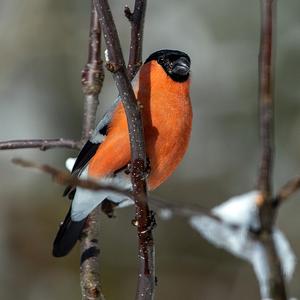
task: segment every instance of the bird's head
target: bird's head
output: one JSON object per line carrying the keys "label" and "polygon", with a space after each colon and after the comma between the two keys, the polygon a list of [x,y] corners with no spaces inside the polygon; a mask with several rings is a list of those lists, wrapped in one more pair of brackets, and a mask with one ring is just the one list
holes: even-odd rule
{"label": "bird's head", "polygon": [[146,59],[145,64],[153,60],[163,67],[164,71],[175,81],[180,82],[185,82],[189,78],[191,61],[189,56],[185,53],[177,50],[169,50],[161,50],[157,51],[152,54]]}

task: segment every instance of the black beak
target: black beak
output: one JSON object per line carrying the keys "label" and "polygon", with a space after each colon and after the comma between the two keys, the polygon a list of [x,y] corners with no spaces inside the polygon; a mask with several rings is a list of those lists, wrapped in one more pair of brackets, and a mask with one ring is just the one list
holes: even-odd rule
{"label": "black beak", "polygon": [[190,70],[190,62],[184,57],[182,57],[178,59],[173,63],[173,67],[172,72],[173,73],[177,75],[184,76],[188,74]]}

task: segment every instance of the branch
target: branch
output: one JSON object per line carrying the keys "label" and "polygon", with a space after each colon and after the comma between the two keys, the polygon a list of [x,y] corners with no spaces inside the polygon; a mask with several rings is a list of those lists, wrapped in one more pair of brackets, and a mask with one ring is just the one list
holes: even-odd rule
{"label": "branch", "polygon": [[272,92],[273,70],[273,55],[272,50],[273,40],[274,6],[274,0],[261,0],[261,19],[262,17],[259,64],[259,73],[260,77],[259,86],[260,122],[261,155],[260,170],[258,182],[258,187],[262,195],[261,205],[259,210],[261,226],[261,232],[260,239],[267,256],[267,262],[269,267],[268,290],[268,298],[276,300],[283,300],[287,299],[284,279],[281,264],[276,250],[272,233],[276,212],[273,205],[272,188],[273,154],[274,156],[273,128],[274,124],[273,119],[273,96]]}
{"label": "branch", "polygon": [[82,299],[91,300],[91,299],[104,300],[105,298],[102,292],[101,284],[100,280],[101,276],[100,271],[101,270],[100,263],[100,249],[99,245],[100,229],[100,221],[99,217],[101,213],[101,206],[98,206],[90,213],[86,223],[84,231],[82,232],[81,241],[80,278],[81,283]]}
{"label": "branch", "polygon": [[278,205],[280,205],[283,201],[287,199],[295,193],[299,191],[300,187],[300,177],[298,176],[288,181],[285,185],[280,188],[275,198],[274,202]]}
{"label": "branch", "polygon": [[97,15],[92,2],[91,12],[90,27],[89,37],[88,54],[88,60],[82,72],[82,77],[81,81],[82,85],[82,89],[85,96],[84,110],[83,125],[82,138],[85,142],[89,138],[93,131],[95,127],[95,120],[97,109],[99,102],[98,98],[101,91],[104,79],[103,63],[102,62],[100,52],[101,54],[101,30]]}
{"label": "branch", "polygon": [[[124,189],[117,187],[113,184],[109,184],[95,181],[88,179],[82,179],[67,172],[46,164],[41,164],[31,161],[26,160],[19,158],[13,158],[12,162],[17,165],[24,168],[28,168],[35,169],[43,173],[47,174],[51,176],[53,181],[60,185],[66,186],[71,185],[75,187],[79,187],[84,189],[88,189],[94,191],[106,191],[110,193],[114,192],[125,196],[125,198],[132,198],[132,193],[131,193]],[[206,216],[211,218],[217,221],[224,222],[219,217],[211,213],[209,209],[204,208],[197,205],[189,204],[175,204],[163,199],[156,197],[150,196],[149,200],[152,206],[156,209],[162,210],[165,209],[169,210],[175,215],[187,218],[194,216]]]}
{"label": "branch", "polygon": [[143,34],[145,14],[146,10],[147,0],[136,0],[135,2],[133,14],[130,10],[128,6],[125,6],[124,12],[131,25],[131,37],[130,50],[128,64],[127,68],[128,74],[129,79],[132,80],[142,64],[142,50]]}
{"label": "branch", "polygon": [[[82,137],[82,143],[85,143],[86,141],[91,135],[95,127],[95,121],[97,109],[99,102],[98,98],[103,85],[104,75],[101,57],[100,55],[101,47],[101,29],[97,13],[94,6],[93,1],[91,1],[90,29],[89,33],[88,56],[87,63],[82,72],[82,90],[85,95]],[[99,257],[100,253],[99,239],[100,227],[100,218],[101,208],[97,208],[88,216],[86,224],[82,234],[80,246],[81,250],[80,276],[82,295],[82,300],[90,300],[94,299],[104,300],[104,296],[102,292],[100,277],[100,261]]]}
{"label": "branch", "polygon": [[30,161],[18,158],[15,158],[11,160],[15,164],[24,168],[30,168],[38,170],[51,176],[54,182],[61,185],[65,186],[67,185],[71,185],[75,187],[80,187],[84,189],[90,189],[88,190],[98,191],[102,190],[110,193],[113,192],[121,194],[127,197],[132,197],[131,193],[125,190],[119,188],[114,185],[98,182],[92,180],[84,179],[79,179],[79,177],[73,175],[68,172],[60,170],[56,168],[46,164],[39,164],[35,162]]}
{"label": "branch", "polygon": [[80,149],[80,142],[78,141],[67,139],[60,138],[58,139],[38,139],[18,140],[0,141],[0,150],[10,150],[19,149],[34,148],[38,148],[43,151],[53,148],[63,148],[76,149]]}
{"label": "branch", "polygon": [[126,112],[131,149],[131,177],[133,190],[133,194],[136,208],[136,215],[135,215],[138,232],[139,244],[139,253],[138,257],[139,265],[139,272],[136,299],[153,299],[154,295],[155,276],[154,273],[154,246],[152,234],[154,219],[152,214],[149,209],[147,201],[146,172],[146,160],[142,121],[140,113],[130,81],[128,77],[122,52],[117,32],[107,0],[93,0],[97,10],[104,35],[109,59],[109,66],[114,78]]}
{"label": "branch", "polygon": [[164,210],[169,210],[172,216],[173,215],[174,215],[185,218],[189,218],[195,216],[205,216],[211,218],[215,220],[223,223],[223,220],[217,216],[211,213],[209,209],[201,207],[197,205],[189,204],[175,204],[168,201],[164,199],[159,198],[150,196],[149,198],[151,206],[157,209]]}
{"label": "branch", "polygon": [[[67,172],[46,164],[39,164],[35,162],[26,160],[19,158],[13,158],[12,161],[15,164],[24,168],[28,168],[35,169],[43,173],[47,174],[51,176],[53,181],[60,185],[67,186],[71,185],[75,187],[78,187],[95,191],[106,191],[110,193],[115,192],[123,195],[127,198],[132,198],[132,194],[126,190],[116,187],[115,185],[98,182],[88,179],[82,179]],[[204,208],[197,205],[187,204],[175,204],[168,201],[160,198],[149,196],[150,205],[156,209],[163,210],[169,210],[172,214],[183,217],[188,218],[195,216],[206,216],[223,223],[223,220],[217,216],[211,213],[209,209]]]}
{"label": "branch", "polygon": [[262,193],[266,201],[270,198],[272,186],[271,182],[272,178],[273,158],[274,147],[273,146],[273,105],[272,84],[273,76],[272,53],[273,18],[273,0],[261,0],[262,17],[260,46],[259,65],[259,94],[260,116],[260,128],[261,150],[260,172],[258,182],[258,188]]}

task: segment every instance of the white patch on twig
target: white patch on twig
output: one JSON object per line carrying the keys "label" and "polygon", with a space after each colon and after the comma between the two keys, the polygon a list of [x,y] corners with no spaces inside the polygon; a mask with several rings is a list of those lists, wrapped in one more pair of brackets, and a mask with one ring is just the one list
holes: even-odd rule
{"label": "white patch on twig", "polygon": [[221,218],[224,222],[232,224],[236,224],[241,226],[245,226],[248,228],[253,225],[257,228],[258,225],[256,220],[258,219],[256,202],[255,201],[258,196],[259,196],[259,192],[255,191],[251,191],[251,192],[241,195],[230,198],[229,200],[214,208],[213,207],[212,213],[217,216]]}
{"label": "white patch on twig", "polygon": [[284,275],[287,280],[291,280],[294,272],[297,261],[297,259],[288,241],[284,235],[280,230],[276,229],[274,232],[274,238],[275,244],[279,257],[280,260],[283,266],[283,271]]}

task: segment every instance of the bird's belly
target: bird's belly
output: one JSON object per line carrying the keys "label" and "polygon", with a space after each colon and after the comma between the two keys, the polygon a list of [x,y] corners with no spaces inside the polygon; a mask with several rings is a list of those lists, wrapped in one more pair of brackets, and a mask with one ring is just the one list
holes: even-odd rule
{"label": "bird's belly", "polygon": [[145,129],[146,145],[147,154],[150,161],[150,166],[151,170],[148,179],[148,184],[149,190],[153,190],[166,180],[174,171],[179,163],[182,159],[187,149],[191,131],[191,118],[184,118],[185,114],[182,114],[180,119],[176,119],[176,126],[170,125],[164,119],[165,126],[160,125],[159,127],[152,126],[152,129]]}

